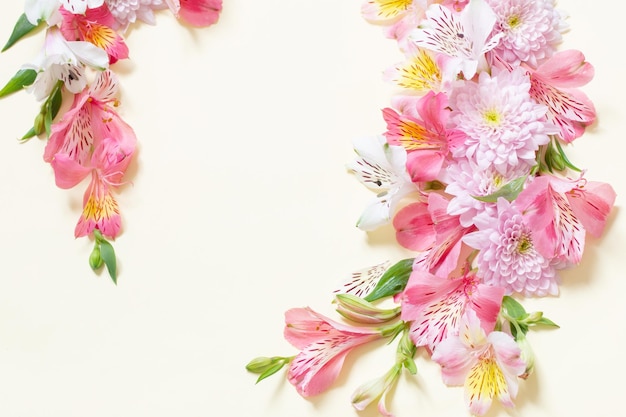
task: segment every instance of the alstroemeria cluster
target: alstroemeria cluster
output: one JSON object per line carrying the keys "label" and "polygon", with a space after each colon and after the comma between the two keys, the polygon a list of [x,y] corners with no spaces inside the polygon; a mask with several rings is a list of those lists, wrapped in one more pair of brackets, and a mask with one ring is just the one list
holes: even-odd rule
{"label": "alstroemeria cluster", "polygon": [[[127,59],[130,53],[123,35],[129,25],[139,20],[151,24],[155,23],[153,11],[168,8],[185,24],[198,27],[211,25],[217,21],[222,5],[221,0],[26,0],[23,15],[19,18],[3,51],[12,46],[24,36],[40,28],[45,32],[44,44],[39,54],[30,62],[25,64],[0,92],[0,98],[23,89],[32,93],[37,101],[42,102],[40,113],[36,117],[32,127],[21,140],[44,134],[48,139],[43,159],[53,167],[57,187],[68,188],[79,186],[87,176],[91,179],[85,190],[82,213],[75,228],[75,237],[93,236],[95,245],[89,261],[94,270],[105,264],[112,278],[116,282],[116,257],[108,239],[114,240],[121,231],[121,216],[114,192],[127,181],[125,174],[135,153],[136,139],[134,131],[121,117],[117,110],[120,103],[117,97],[118,81],[113,66],[117,61]],[[73,97],[71,106],[61,115],[62,100]]]}
{"label": "alstroemeria cluster", "polygon": [[[285,357],[278,367],[250,370],[267,376],[288,364],[290,380],[303,396],[316,394],[320,391],[302,389],[301,380],[327,388],[335,377],[348,348],[382,337],[399,337],[395,364],[386,374],[356,390],[352,404],[360,410],[377,398],[381,415],[390,416],[384,398],[404,367],[414,374],[413,352],[421,348],[440,366],[444,384],[464,387],[466,404],[471,415],[484,415],[495,399],[512,408],[521,381],[533,371],[535,359],[526,334],[535,326],[557,327],[540,312],[527,313],[519,301],[526,297],[557,296],[561,271],[581,263],[587,233],[599,238],[616,198],[610,184],[592,181],[566,157],[565,148],[585,133],[585,128],[596,121],[593,102],[579,89],[593,79],[594,69],[579,50],[558,50],[566,25],[564,13],[556,8],[555,0],[367,1],[362,7],[364,18],[382,26],[387,37],[396,40],[404,59],[386,70],[383,77],[401,90],[381,112],[386,129],[376,136],[356,139],[353,146],[358,157],[347,166],[360,182],[375,193],[356,224],[364,231],[393,227],[398,244],[415,254],[394,264],[384,263],[356,272],[336,294],[337,312],[356,327],[345,333],[344,325],[330,325],[343,336],[313,338],[313,331],[305,343],[293,343],[301,352],[295,361]],[[377,301],[391,298],[393,305],[382,310]],[[291,341],[290,319],[287,315],[286,337]],[[296,368],[299,379],[291,378]]]}

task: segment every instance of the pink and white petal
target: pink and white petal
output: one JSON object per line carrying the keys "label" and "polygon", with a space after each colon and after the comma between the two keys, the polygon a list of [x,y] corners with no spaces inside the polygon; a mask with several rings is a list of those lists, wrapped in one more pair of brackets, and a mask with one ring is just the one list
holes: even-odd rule
{"label": "pink and white petal", "polygon": [[341,370],[344,360],[348,353],[347,349],[337,352],[332,352],[337,349],[330,346],[335,343],[341,343],[341,341],[329,339],[307,347],[298,354],[290,363],[287,376],[289,382],[293,384],[300,395],[304,397],[309,397],[317,395],[325,391],[333,384]]}
{"label": "pink and white petal", "polygon": [[113,101],[118,91],[119,85],[117,75],[112,71],[107,69],[106,71],[99,72],[89,89],[89,96],[97,101],[107,103]]}
{"label": "pink and white petal", "polygon": [[441,366],[442,376],[443,381],[446,385],[453,386],[462,386],[465,382],[466,376],[471,368],[475,360],[473,356],[466,346],[462,343],[458,337],[452,336],[443,341],[436,346],[431,357],[432,360]]}
{"label": "pink and white petal", "polygon": [[473,310],[480,321],[481,326],[486,334],[490,334],[494,329],[501,306],[502,300],[505,293],[505,289],[501,287],[491,286],[480,284],[475,287],[474,293],[470,297],[470,302],[468,308]]}
{"label": "pink and white petal", "polygon": [[334,293],[351,294],[363,298],[373,290],[382,276],[391,265],[391,261],[384,261],[384,262],[353,272],[351,277],[343,282],[342,286],[334,291]]}

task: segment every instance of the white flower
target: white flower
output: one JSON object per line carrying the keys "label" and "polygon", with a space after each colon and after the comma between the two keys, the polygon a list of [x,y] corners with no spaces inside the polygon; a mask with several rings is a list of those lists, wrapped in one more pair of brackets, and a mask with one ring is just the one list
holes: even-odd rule
{"label": "white flower", "polygon": [[426,12],[426,18],[417,29],[410,34],[410,38],[417,46],[444,54],[451,58],[450,67],[458,69],[455,73],[462,72],[466,79],[470,79],[476,74],[479,64],[486,65],[484,54],[494,48],[498,43],[501,34],[491,36],[496,20],[496,16],[487,3],[483,0],[472,0],[460,13],[456,13],[446,7],[436,4],[431,5]]}
{"label": "white flower", "polygon": [[65,9],[70,12],[74,14],[84,14],[86,10],[99,7],[104,3],[104,0],[60,0],[60,2]]}
{"label": "white flower", "polygon": [[413,192],[417,191],[417,187],[413,184],[406,169],[406,152],[403,147],[388,145],[384,136],[377,136],[358,139],[353,142],[354,148],[359,157],[346,167],[355,174],[360,182],[368,188],[376,192],[376,196],[366,208],[356,224],[361,230],[371,231],[389,222],[399,201],[405,196]]}
{"label": "white flower", "polygon": [[549,135],[559,132],[555,126],[545,121],[547,107],[536,103],[530,96],[530,80],[524,71],[519,68],[511,72],[504,70],[499,71],[494,70],[492,76],[485,72],[480,73],[478,82],[465,81],[452,92],[450,99],[450,105],[453,110],[450,117],[456,128],[467,134],[467,139],[453,150],[453,155],[474,160],[480,169],[486,169],[493,165],[501,174],[505,174],[509,168],[521,164],[529,167],[535,165],[535,153],[540,146],[549,142]]}
{"label": "white flower", "polygon": [[497,16],[496,30],[503,35],[498,45],[494,50],[503,60],[514,66],[518,66],[522,61],[534,68],[542,61],[552,56],[558,43],[562,40],[562,34],[567,28],[563,14],[555,9],[555,0],[487,0]]}
{"label": "white flower", "polygon": [[23,66],[38,71],[36,80],[29,88],[38,100],[42,100],[50,94],[55,83],[59,80],[63,81],[67,90],[75,94],[84,89],[87,82],[84,69],[84,64],[99,70],[108,68],[109,58],[106,51],[88,42],[80,41],[67,41],[57,27],[48,27],[44,48],[34,62]]}

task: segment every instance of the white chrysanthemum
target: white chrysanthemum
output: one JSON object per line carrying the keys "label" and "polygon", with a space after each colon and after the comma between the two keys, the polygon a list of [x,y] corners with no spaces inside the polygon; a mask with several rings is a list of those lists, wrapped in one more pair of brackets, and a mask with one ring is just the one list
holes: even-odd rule
{"label": "white chrysanthemum", "polygon": [[450,97],[450,105],[453,110],[450,118],[455,128],[465,133],[468,137],[452,151],[455,157],[465,157],[476,162],[480,169],[486,169],[493,166],[503,175],[511,168],[520,165],[531,166],[535,164],[535,153],[540,146],[549,142],[548,135],[558,133],[556,127],[544,120],[548,107],[536,103],[530,96],[530,80],[523,70],[519,68],[511,72],[505,70],[495,71],[492,77],[487,72],[480,73],[478,81],[463,81],[459,87],[455,88]]}
{"label": "white chrysanthemum", "polygon": [[163,9],[167,7],[167,4],[162,0],[105,0],[106,3],[111,12],[122,29],[125,30],[129,25],[137,20],[153,25],[155,24],[155,20],[153,10]]}
{"label": "white chrysanthemum", "polygon": [[563,33],[567,28],[564,14],[555,8],[555,0],[487,0],[497,16],[496,33],[504,34],[494,51],[507,62],[517,67],[520,62],[524,62],[535,68],[543,60],[548,58],[554,53],[557,44],[561,42]]}
{"label": "white chrysanthemum", "polygon": [[475,217],[484,212],[492,216],[496,214],[495,203],[487,203],[474,198],[487,196],[492,194],[511,181],[528,174],[529,170],[524,166],[511,167],[505,174],[498,173],[493,166],[486,169],[479,169],[474,163],[464,159],[459,159],[448,166],[443,178],[444,183],[448,184],[445,190],[448,194],[455,196],[450,200],[447,210],[448,214],[459,216],[459,221],[463,227],[473,226]]}
{"label": "white chrysanthemum", "polygon": [[535,296],[556,295],[558,291],[556,271],[551,259],[544,258],[534,247],[531,230],[520,211],[505,199],[500,197],[497,204],[497,217],[483,216],[478,216],[475,222],[479,230],[465,236],[463,241],[470,246],[480,251],[476,258],[478,270],[477,274],[487,285],[500,286],[505,288],[508,294],[519,293],[525,296]]}

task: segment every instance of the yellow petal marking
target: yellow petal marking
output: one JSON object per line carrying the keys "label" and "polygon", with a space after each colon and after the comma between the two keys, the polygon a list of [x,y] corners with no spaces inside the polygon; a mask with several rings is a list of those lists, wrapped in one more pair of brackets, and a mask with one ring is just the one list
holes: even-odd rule
{"label": "yellow petal marking", "polygon": [[397,68],[397,77],[394,81],[401,87],[422,92],[426,92],[430,90],[439,90],[439,86],[442,78],[440,69],[429,53],[422,49],[420,49],[417,55],[405,64]]}
{"label": "yellow petal marking", "polygon": [[395,17],[405,12],[408,8],[413,2],[413,0],[373,0],[371,3],[375,4],[379,10],[378,13],[379,16],[386,19]]}
{"label": "yellow petal marking", "polygon": [[465,386],[466,392],[468,396],[470,408],[476,403],[482,404],[481,408],[489,405],[494,397],[499,397],[503,394],[508,394],[508,387],[503,373],[492,355],[489,351],[480,357],[478,362],[472,367],[466,379]]}

